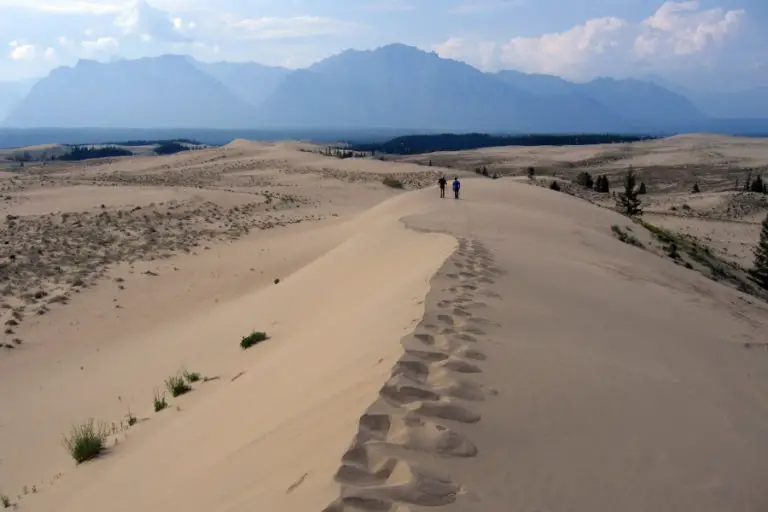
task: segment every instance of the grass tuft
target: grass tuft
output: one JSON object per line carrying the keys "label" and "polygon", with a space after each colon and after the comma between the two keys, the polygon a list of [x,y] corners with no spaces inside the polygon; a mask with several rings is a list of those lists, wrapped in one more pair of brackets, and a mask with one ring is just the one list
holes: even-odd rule
{"label": "grass tuft", "polygon": [[192,383],[197,382],[201,380],[201,376],[200,373],[196,372],[190,372],[185,369],[183,371],[183,377],[190,383]]}
{"label": "grass tuft", "polygon": [[265,340],[269,339],[266,333],[262,332],[258,332],[254,331],[254,332],[247,336],[243,337],[240,343],[241,348],[247,349]]}
{"label": "grass tuft", "polygon": [[90,419],[82,424],[74,426],[70,432],[69,436],[64,435],[64,445],[78,465],[79,464],[88,460],[98,457],[104,448],[108,433],[106,425],[102,422],[95,424],[93,419]]}
{"label": "grass tuft", "polygon": [[172,397],[177,397],[187,393],[192,389],[186,381],[183,375],[177,375],[169,377],[165,382],[167,389],[171,393]]}
{"label": "grass tuft", "polygon": [[6,508],[10,508],[12,505],[10,498],[6,495],[0,495],[0,503],[2,503],[3,507]]}
{"label": "grass tuft", "polygon": [[155,389],[154,396],[154,412],[158,412],[166,408],[168,405],[165,395],[165,393],[162,393]]}

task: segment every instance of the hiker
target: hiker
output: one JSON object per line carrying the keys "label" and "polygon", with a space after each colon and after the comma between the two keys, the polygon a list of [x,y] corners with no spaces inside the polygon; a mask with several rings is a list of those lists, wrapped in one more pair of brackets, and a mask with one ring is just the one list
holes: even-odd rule
{"label": "hiker", "polygon": [[458,179],[458,177],[455,177],[452,184],[453,189],[454,193],[455,199],[459,199],[459,193],[461,184],[460,183]]}
{"label": "hiker", "polygon": [[444,176],[441,176],[438,181],[438,183],[440,190],[440,196],[441,198],[445,198],[445,188],[447,184],[447,181]]}

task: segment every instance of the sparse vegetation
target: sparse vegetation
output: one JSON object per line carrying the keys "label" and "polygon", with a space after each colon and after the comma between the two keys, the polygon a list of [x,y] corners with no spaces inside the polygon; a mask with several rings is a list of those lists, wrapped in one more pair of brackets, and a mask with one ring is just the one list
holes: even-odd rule
{"label": "sparse vegetation", "polygon": [[129,410],[127,416],[127,424],[129,427],[135,425],[138,421],[137,417]]}
{"label": "sparse vegetation", "polygon": [[169,377],[165,382],[167,389],[173,398],[177,397],[187,393],[192,390],[191,386],[187,382],[183,375],[177,375]]}
{"label": "sparse vegetation", "polygon": [[103,450],[108,436],[108,430],[106,425],[101,422],[96,424],[92,418],[84,423],[73,427],[69,435],[64,435],[64,445],[77,464],[93,459],[99,456]]}
{"label": "sparse vegetation", "polygon": [[185,369],[183,371],[183,375],[186,380],[190,383],[192,383],[197,382],[201,380],[201,376],[200,373],[196,372],[190,372]]}
{"label": "sparse vegetation", "polygon": [[759,241],[757,246],[754,251],[755,255],[754,264],[751,273],[754,280],[763,288],[768,289],[768,216],[767,214],[762,223],[762,227]]}
{"label": "sparse vegetation", "polygon": [[628,232],[623,230],[620,226],[616,225],[612,225],[611,229],[614,235],[621,241],[627,244],[642,248],[645,246],[634,236]]}
{"label": "sparse vegetation", "polygon": [[9,508],[12,506],[12,502],[8,496],[3,494],[4,495],[0,495],[0,504],[1,502],[4,508]]}
{"label": "sparse vegetation", "polygon": [[552,190],[556,191],[560,191],[561,189],[561,188],[556,180],[553,180],[550,185],[549,188]]}
{"label": "sparse vegetation", "polygon": [[168,404],[164,393],[160,392],[159,390],[155,390],[154,395],[153,401],[154,411],[158,412],[166,408],[167,408]]}
{"label": "sparse vegetation", "polygon": [[636,177],[631,167],[627,172],[624,183],[624,190],[616,195],[616,204],[619,212],[629,217],[634,217],[642,214],[641,202],[638,196],[639,192],[636,188]]}
{"label": "sparse vegetation", "polygon": [[389,177],[385,177],[382,181],[383,184],[388,187],[395,189],[403,189],[404,187],[403,183],[399,180],[394,178]]}
{"label": "sparse vegetation", "polygon": [[533,167],[528,167],[527,170],[527,174],[528,178],[532,180],[535,176],[535,168]]}
{"label": "sparse vegetation", "polygon": [[241,348],[247,349],[265,340],[269,339],[266,333],[262,332],[257,332],[255,331],[247,336],[243,337],[240,343]]}
{"label": "sparse vegetation", "polygon": [[699,183],[697,182],[695,182],[692,189],[692,193],[697,194],[701,192],[700,190]]}

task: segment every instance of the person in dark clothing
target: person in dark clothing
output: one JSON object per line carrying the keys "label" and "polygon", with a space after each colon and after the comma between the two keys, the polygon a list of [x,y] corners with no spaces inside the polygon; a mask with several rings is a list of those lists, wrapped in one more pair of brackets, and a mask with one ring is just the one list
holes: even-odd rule
{"label": "person in dark clothing", "polygon": [[444,176],[441,176],[438,181],[438,183],[440,190],[440,197],[443,198],[445,197],[445,188],[447,184],[447,181]]}
{"label": "person in dark clothing", "polygon": [[454,193],[455,199],[459,199],[459,193],[461,184],[460,183],[458,179],[458,177],[455,177],[453,181],[452,186]]}

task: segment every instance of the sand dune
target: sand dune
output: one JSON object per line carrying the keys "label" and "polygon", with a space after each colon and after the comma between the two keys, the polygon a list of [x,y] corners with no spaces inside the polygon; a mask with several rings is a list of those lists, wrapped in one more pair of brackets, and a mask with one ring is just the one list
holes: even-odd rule
{"label": "sand dune", "polygon": [[[172,193],[186,195],[196,182],[213,204],[226,204],[260,188],[232,176],[253,176],[272,188],[287,187],[322,219],[228,239],[212,238],[205,249],[154,261],[114,262],[90,288],[72,296],[72,303],[20,326],[28,342],[0,359],[4,384],[0,444],[0,491],[17,501],[20,511],[326,511],[487,510],[762,511],[768,504],[762,478],[768,471],[768,453],[764,441],[768,411],[768,305],[615,238],[610,226],[632,226],[624,217],[580,199],[509,179],[467,178],[462,201],[440,200],[434,188],[395,193],[376,182],[383,173],[417,173],[410,164],[330,159],[284,143],[264,146],[238,140],[224,148],[199,153],[195,162],[168,159],[170,169],[154,168],[140,157],[110,198],[119,209],[150,198],[117,191],[155,174],[163,179],[140,190],[169,191],[169,181],[189,179]],[[59,443],[70,424],[92,417],[118,423],[129,409],[140,419],[136,426],[115,429],[106,455],[77,467]],[[183,366],[210,378],[157,414],[151,410],[152,391]],[[253,329],[267,331],[271,339],[243,352],[237,342]],[[82,171],[73,187],[93,186],[92,176],[115,179],[107,167]],[[35,194],[24,193],[15,208],[33,208]],[[211,166],[201,174],[179,172],[197,165]],[[92,200],[56,206],[93,208]]]}

